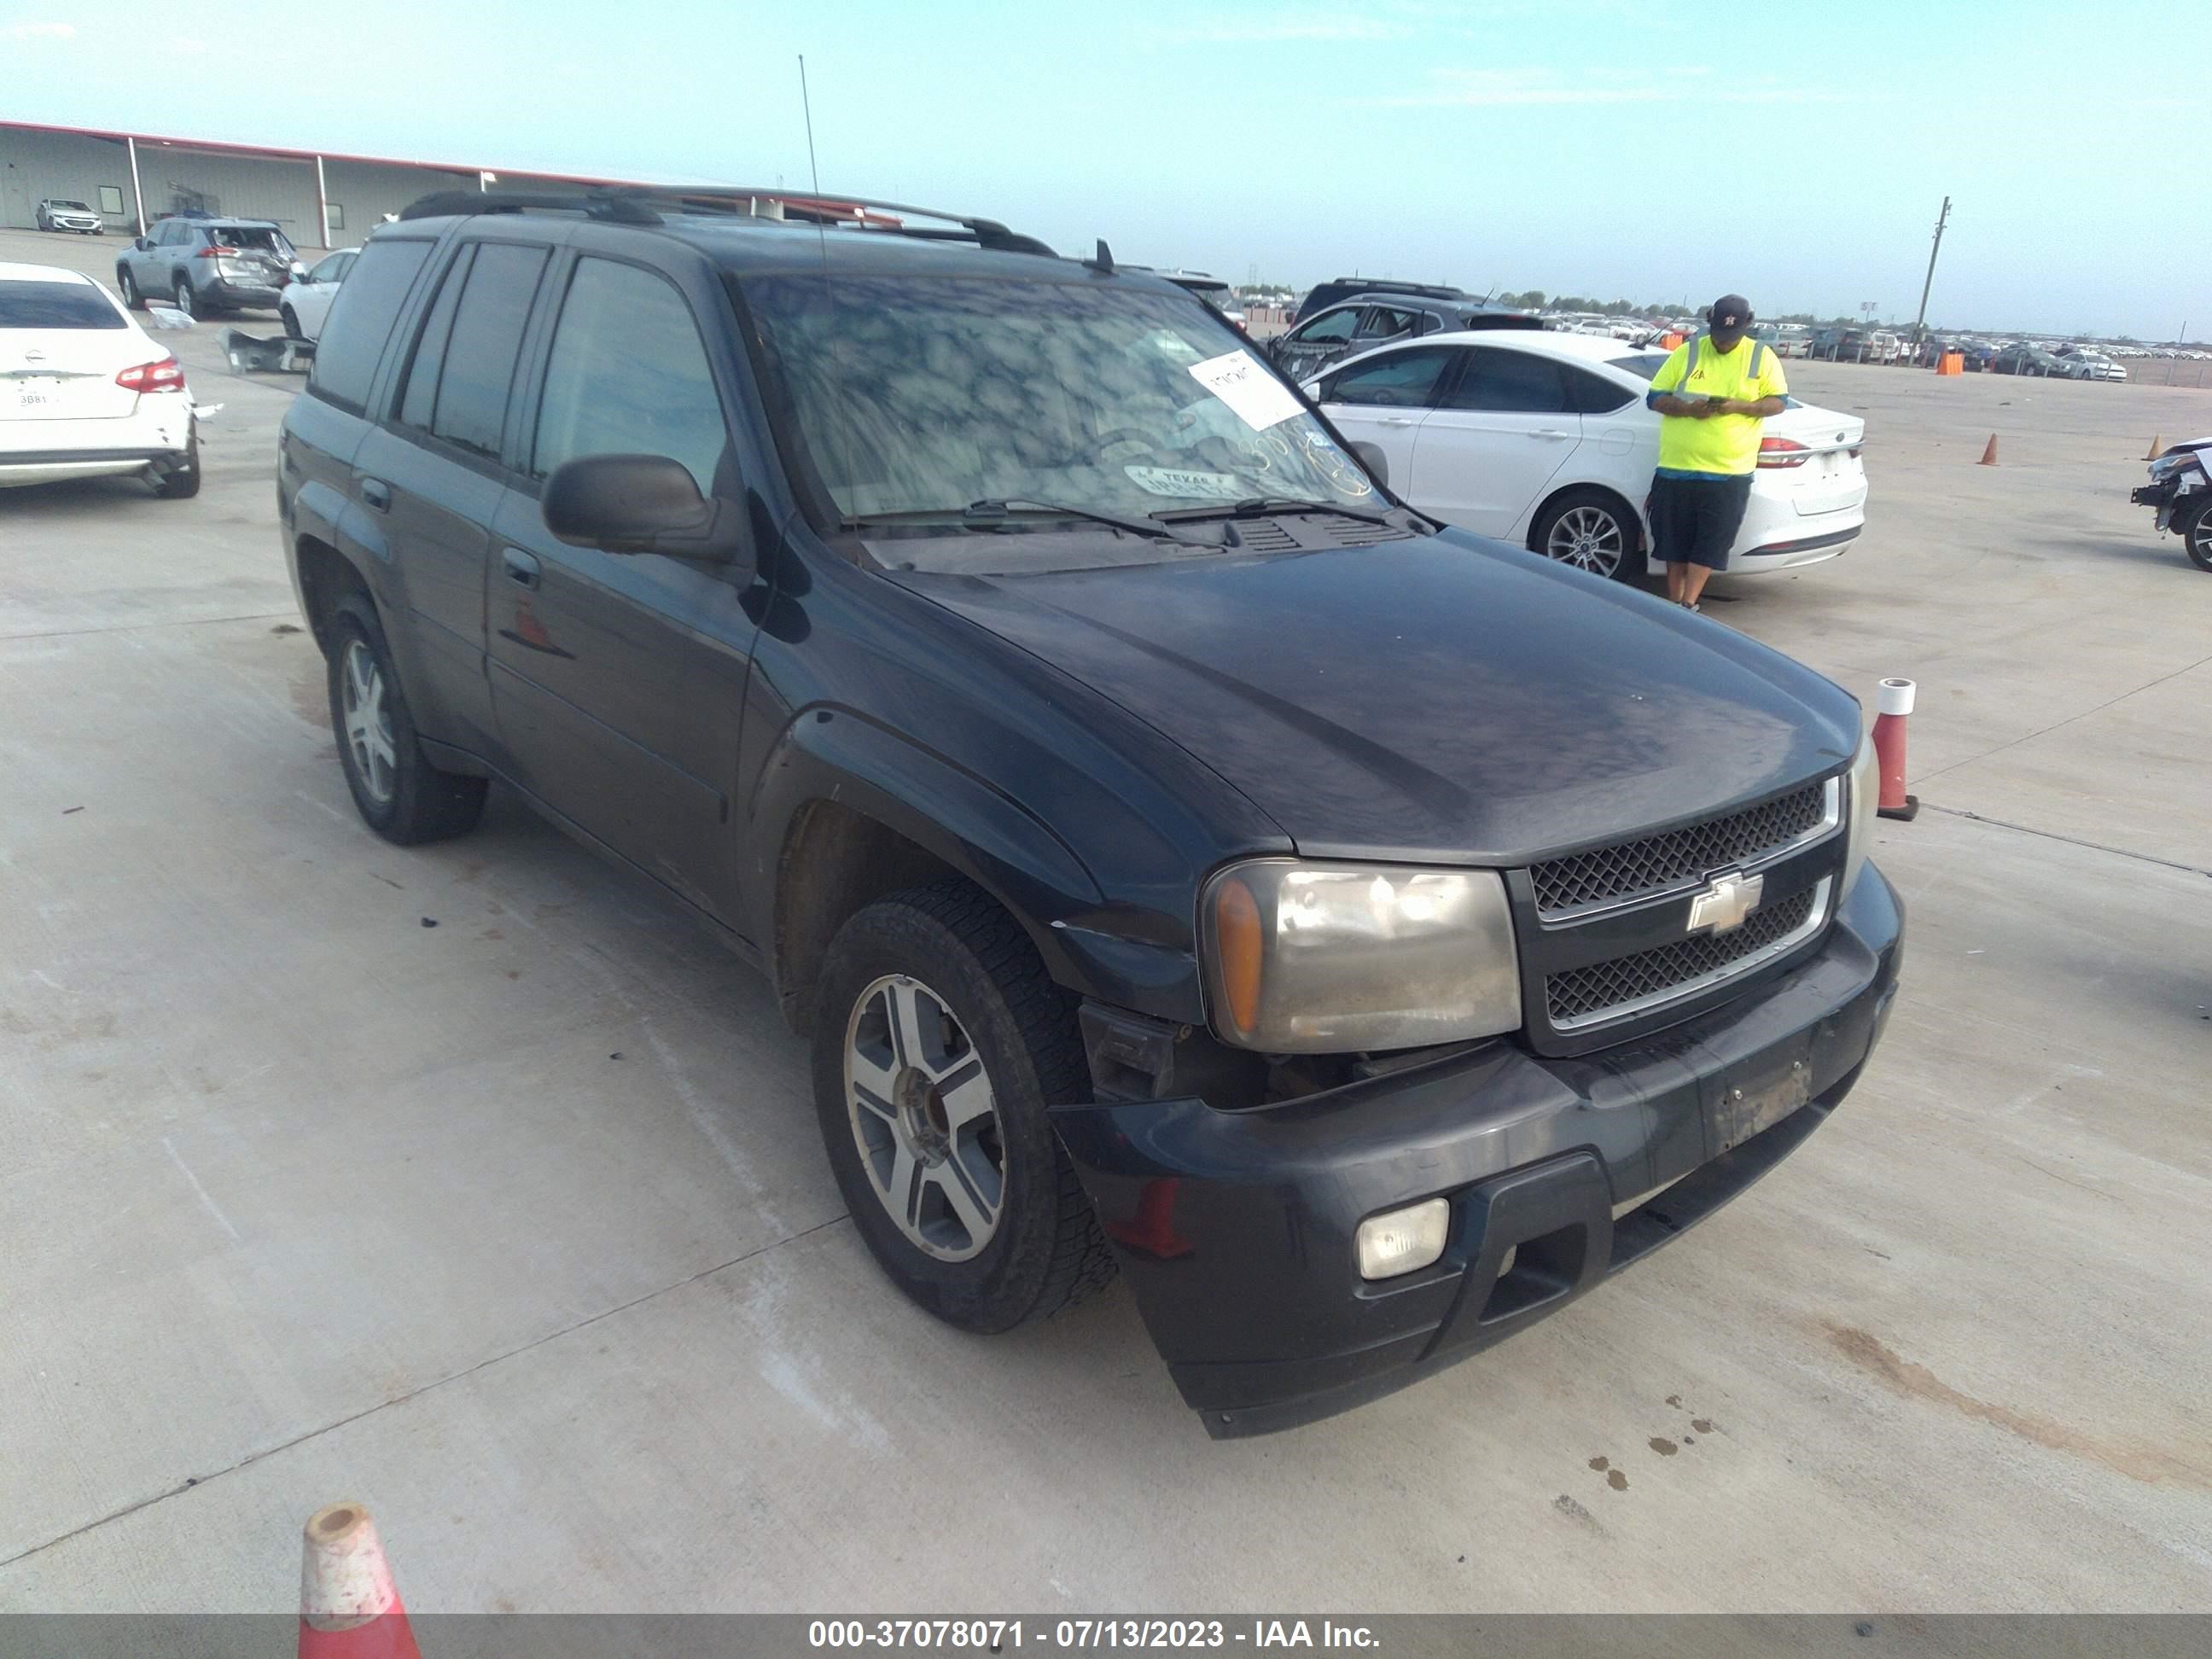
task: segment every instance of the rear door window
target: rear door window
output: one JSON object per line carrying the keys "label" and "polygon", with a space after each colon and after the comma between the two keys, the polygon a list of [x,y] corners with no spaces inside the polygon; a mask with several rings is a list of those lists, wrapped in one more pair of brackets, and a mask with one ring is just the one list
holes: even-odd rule
{"label": "rear door window", "polygon": [[446,276],[408,372],[400,421],[476,454],[494,459],[500,456],[507,402],[533,297],[550,255],[544,247],[487,242],[464,252]]}
{"label": "rear door window", "polygon": [[1578,366],[1563,364],[1557,367],[1565,384],[1570,406],[1582,414],[1608,414],[1629,404],[1637,394]]}
{"label": "rear door window", "polygon": [[88,284],[46,281],[0,281],[0,329],[77,330],[125,328],[125,319],[103,295]]}
{"label": "rear door window", "polygon": [[702,495],[713,495],[729,464],[730,435],[705,345],[687,302],[672,283],[656,273],[604,258],[579,259],[562,308],[548,362],[536,429],[532,472],[541,478],[570,459],[607,453],[653,454],[675,459],[690,471]]}
{"label": "rear door window", "polygon": [[1526,353],[1483,348],[1465,349],[1465,365],[1457,382],[1445,397],[1444,408],[1474,411],[1527,413],[1571,413],[1558,365],[1547,359]]}
{"label": "rear door window", "polygon": [[1391,307],[1376,306],[1367,308],[1359,324],[1354,337],[1364,340],[1382,340],[1398,337],[1413,332],[1417,320],[1415,313]]}
{"label": "rear door window", "polygon": [[364,408],[385,343],[433,246],[426,240],[392,240],[373,242],[362,250],[356,267],[337,293],[317,345],[308,389],[328,402],[359,413]]}

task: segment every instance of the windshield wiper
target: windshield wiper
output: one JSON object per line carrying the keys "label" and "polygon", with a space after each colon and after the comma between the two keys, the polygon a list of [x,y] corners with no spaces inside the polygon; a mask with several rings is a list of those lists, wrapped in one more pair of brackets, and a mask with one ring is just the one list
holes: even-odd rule
{"label": "windshield wiper", "polygon": [[1366,523],[1388,526],[1393,522],[1388,514],[1327,501],[1285,498],[1250,498],[1218,506],[1164,510],[1148,515],[1161,523],[1176,524],[1253,518],[1304,513],[1328,513]]}
{"label": "windshield wiper", "polygon": [[986,528],[1015,516],[1072,518],[1101,524],[1148,539],[1173,541],[1184,545],[1203,545],[1176,534],[1163,523],[1126,517],[1079,507],[1019,497],[977,501],[963,508],[942,507],[848,516],[845,521],[848,528],[957,517],[964,527]]}

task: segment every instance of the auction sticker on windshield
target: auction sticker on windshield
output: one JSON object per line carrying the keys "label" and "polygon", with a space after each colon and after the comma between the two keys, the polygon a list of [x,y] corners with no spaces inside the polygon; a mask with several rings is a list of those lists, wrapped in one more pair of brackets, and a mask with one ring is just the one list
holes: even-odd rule
{"label": "auction sticker on windshield", "polygon": [[1243,422],[1255,431],[1266,429],[1301,412],[1301,406],[1294,395],[1249,352],[1240,349],[1190,365],[1188,372],[1229,407]]}

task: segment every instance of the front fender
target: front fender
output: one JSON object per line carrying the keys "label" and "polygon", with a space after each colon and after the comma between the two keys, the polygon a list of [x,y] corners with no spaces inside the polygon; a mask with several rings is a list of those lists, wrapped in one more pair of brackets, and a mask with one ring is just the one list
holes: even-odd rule
{"label": "front fender", "polygon": [[775,897],[781,856],[799,814],[815,801],[829,801],[872,819],[911,842],[988,891],[1022,924],[1055,981],[1079,993],[1166,1018],[1193,1022],[1202,1017],[1190,953],[1092,927],[1106,908],[1106,897],[1085,862],[1050,824],[988,779],[847,708],[818,706],[801,711],[785,726],[761,774],[750,816],[752,850],[747,892],[754,897],[753,937],[775,941]]}

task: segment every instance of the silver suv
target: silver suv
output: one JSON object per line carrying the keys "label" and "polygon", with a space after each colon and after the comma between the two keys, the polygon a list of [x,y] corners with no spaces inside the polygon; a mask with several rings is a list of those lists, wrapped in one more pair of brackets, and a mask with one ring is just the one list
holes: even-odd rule
{"label": "silver suv", "polygon": [[278,308],[283,288],[305,271],[293,246],[276,222],[264,220],[172,217],[157,221],[117,258],[117,286],[126,305],[139,309],[149,300],[167,301],[191,316],[242,307]]}

